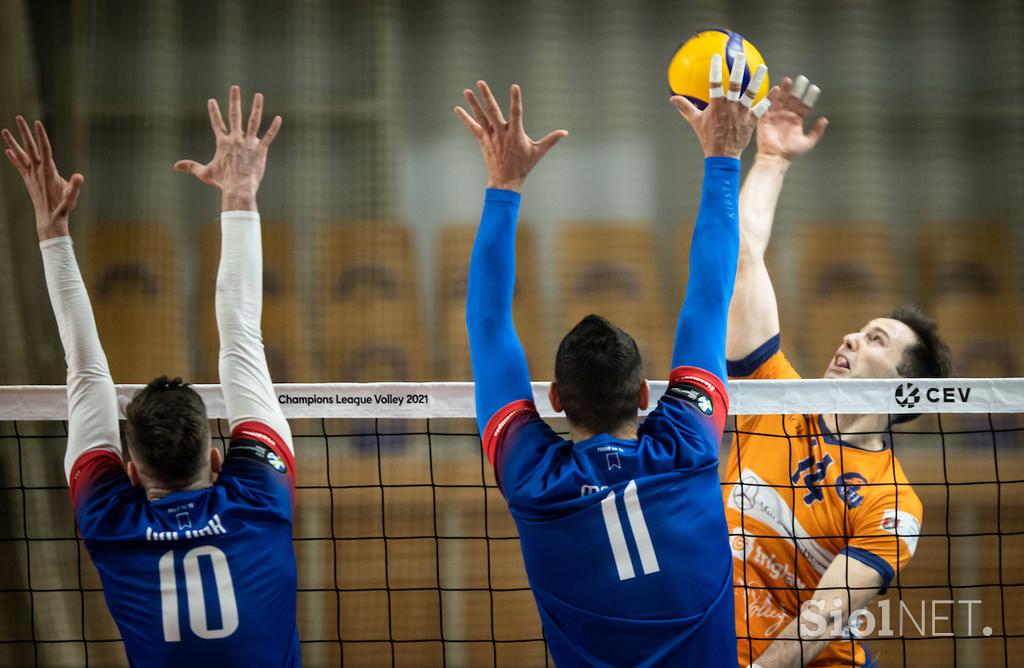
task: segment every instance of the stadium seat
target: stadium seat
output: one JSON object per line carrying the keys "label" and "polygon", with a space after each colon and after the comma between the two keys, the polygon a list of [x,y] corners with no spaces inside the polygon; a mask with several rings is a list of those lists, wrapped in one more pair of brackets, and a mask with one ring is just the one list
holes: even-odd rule
{"label": "stadium seat", "polygon": [[945,300],[965,296],[992,298],[997,297],[1010,301],[1018,298],[1014,285],[1014,269],[1015,265],[1011,230],[1007,225],[993,222],[962,221],[958,222],[926,222],[917,227],[918,295],[923,305],[930,309],[936,307]]}
{"label": "stadium seat", "polygon": [[889,226],[876,221],[809,222],[798,230],[795,241],[797,297],[793,312],[801,316],[797,326],[799,351],[793,351],[804,374],[809,377],[820,376],[840,345],[845,334],[859,330],[866,322],[886,314],[901,302],[903,296],[899,287],[900,262],[895,238]]}
{"label": "stadium seat", "polygon": [[136,221],[100,221],[84,227],[82,237],[82,270],[90,295],[99,333],[115,383],[145,383],[160,375],[189,377],[190,372],[187,346],[183,283],[179,262],[181,255],[175,228],[165,223]]}
{"label": "stadium seat", "polygon": [[[286,223],[263,220],[262,224],[263,252],[263,314],[261,324],[264,344],[272,378],[277,382],[299,382],[309,380],[310,376],[308,334],[309,330],[298,285],[295,227]],[[199,354],[199,382],[217,382],[219,342],[215,314],[215,286],[220,253],[220,221],[212,221],[202,227],[200,234],[199,262],[198,307],[197,317]]]}
{"label": "stadium seat", "polygon": [[659,260],[658,243],[650,224],[615,221],[573,221],[559,226],[557,246],[558,308],[560,332],[568,331],[584,317],[592,313],[603,316],[635,337],[644,357],[647,375],[653,379],[664,379],[668,374],[674,335],[676,300],[669,301],[665,298],[666,290],[657,270]]}
{"label": "stadium seat", "polygon": [[423,379],[428,370],[429,342],[422,325],[412,233],[407,227],[389,223],[360,221],[331,223],[320,230],[316,239],[316,268],[315,289],[317,309],[314,328],[320,360],[318,375],[322,381],[414,381]]}
{"label": "stadium seat", "polygon": [[[476,225],[447,225],[440,230],[438,245],[438,269],[437,300],[443,356],[441,361],[442,377],[454,381],[472,380],[465,317],[467,281],[472,248],[476,232]],[[542,316],[538,265],[532,233],[527,226],[520,224],[518,229],[516,258],[517,280],[514,302],[514,316],[518,334],[525,349],[533,379],[549,379],[552,375],[554,352],[544,345],[548,338]]]}

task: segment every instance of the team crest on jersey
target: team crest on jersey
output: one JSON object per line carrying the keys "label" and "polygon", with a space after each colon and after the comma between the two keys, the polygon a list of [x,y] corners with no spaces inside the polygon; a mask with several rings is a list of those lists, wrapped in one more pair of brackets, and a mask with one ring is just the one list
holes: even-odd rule
{"label": "team crest on jersey", "polygon": [[882,522],[880,526],[882,530],[897,536],[904,540],[910,550],[911,556],[915,552],[919,537],[920,531],[920,524],[917,518],[913,515],[904,511],[893,509],[884,511]]}
{"label": "team crest on jersey", "polygon": [[686,385],[675,385],[669,389],[669,393],[674,396],[695,405],[702,413],[708,416],[712,416],[714,412],[714,406],[712,401],[708,395],[702,391],[692,386]]}
{"label": "team crest on jersey", "polygon": [[287,468],[285,462],[274,452],[268,449],[266,456],[266,461],[274,468],[281,473],[287,473]]}

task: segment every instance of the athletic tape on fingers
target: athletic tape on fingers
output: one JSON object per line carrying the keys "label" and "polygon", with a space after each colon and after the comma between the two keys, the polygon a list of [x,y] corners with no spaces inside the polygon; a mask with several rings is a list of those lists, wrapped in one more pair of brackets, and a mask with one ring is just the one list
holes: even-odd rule
{"label": "athletic tape on fingers", "polygon": [[711,59],[709,79],[710,93],[710,99],[720,98],[724,96],[723,89],[723,62],[721,54],[714,54]]}
{"label": "athletic tape on fingers", "polygon": [[820,94],[820,88],[815,85],[811,85],[803,96],[802,99],[803,104],[809,107],[813,107]]}
{"label": "athletic tape on fingers", "polygon": [[767,73],[767,69],[765,64],[759,65],[746,90],[740,99],[741,103],[745,106],[750,108],[757,94]]}
{"label": "athletic tape on fingers", "polygon": [[803,75],[799,75],[794,82],[792,87],[790,90],[790,94],[794,97],[798,99],[802,98],[807,89],[809,82],[807,78]]}
{"label": "athletic tape on fingers", "polygon": [[[734,57],[733,63],[730,69],[730,85],[726,95],[727,100],[732,101],[738,101],[740,94],[739,89],[742,85],[743,77],[746,67],[746,58],[745,54],[741,52]],[[736,90],[732,90],[735,86]]]}
{"label": "athletic tape on fingers", "polygon": [[773,103],[767,98],[765,98],[753,106],[752,110],[757,118],[761,118],[768,110]]}

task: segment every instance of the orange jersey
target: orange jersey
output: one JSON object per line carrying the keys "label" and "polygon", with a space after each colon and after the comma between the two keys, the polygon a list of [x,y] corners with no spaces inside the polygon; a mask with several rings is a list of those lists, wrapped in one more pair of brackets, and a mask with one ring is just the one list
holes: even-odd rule
{"label": "orange jersey", "polygon": [[[801,604],[812,596],[825,569],[840,553],[867,564],[882,574],[883,590],[915,552],[922,519],[922,505],[891,450],[869,451],[848,444],[831,434],[819,415],[737,415],[737,432],[730,454],[723,492],[734,560],[734,586],[740,666],[757,658],[798,613]],[[730,363],[730,376],[760,379],[796,379],[800,377],[780,350],[777,336],[741,363]],[[831,643],[809,666],[863,665],[866,655],[859,643],[841,640]]]}

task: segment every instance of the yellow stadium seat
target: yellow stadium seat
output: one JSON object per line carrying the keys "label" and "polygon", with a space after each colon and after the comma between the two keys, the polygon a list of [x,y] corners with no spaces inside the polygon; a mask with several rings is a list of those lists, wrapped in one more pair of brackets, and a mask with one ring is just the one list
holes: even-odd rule
{"label": "yellow stadium seat", "polygon": [[182,280],[179,263],[180,253],[176,228],[166,223],[134,221],[100,221],[84,228],[82,238],[82,269],[90,294],[99,332],[115,383],[145,383],[160,375],[188,377],[190,372],[186,341],[186,326]]}
{"label": "yellow stadium seat", "polygon": [[[296,231],[293,225],[282,222],[264,220],[262,224],[263,251],[263,311],[261,324],[265,349],[272,378],[276,382],[300,382],[310,380],[308,328],[298,284],[296,256]],[[219,342],[215,314],[215,285],[220,253],[220,222],[214,220],[201,228],[199,253],[200,277],[198,290],[199,378],[199,382],[217,382]]]}
{"label": "yellow stadium seat", "polygon": [[799,350],[791,351],[801,363],[805,375],[812,377],[821,375],[839,347],[845,334],[857,331],[870,320],[885,315],[901,302],[898,275],[900,267],[895,240],[890,227],[877,221],[837,221],[807,223],[798,231],[796,241],[797,300],[793,311],[800,318],[795,324]]}
{"label": "yellow stadium seat", "polygon": [[[438,244],[438,307],[441,347],[443,351],[442,376],[452,381],[472,379],[465,319],[466,293],[471,252],[476,232],[476,225],[449,225],[441,229]],[[517,332],[526,352],[532,376],[536,379],[551,379],[554,351],[546,348],[545,343],[548,339],[541,314],[539,271],[531,230],[520,223],[517,238],[516,263],[517,278],[513,310]]]}
{"label": "yellow stadium seat", "polygon": [[319,229],[316,241],[316,272],[315,289],[317,309],[314,328],[321,362],[318,367],[320,381],[413,381],[425,379],[428,369],[428,341],[421,318],[412,232],[408,227],[382,222],[334,222]]}
{"label": "yellow stadium seat", "polygon": [[593,313],[605,317],[634,337],[644,357],[647,376],[656,379],[667,378],[674,335],[674,316],[670,316],[677,300],[666,301],[664,287],[658,276],[658,245],[650,224],[615,221],[578,221],[561,225],[557,242],[558,262],[558,310],[561,336],[587,315]]}

